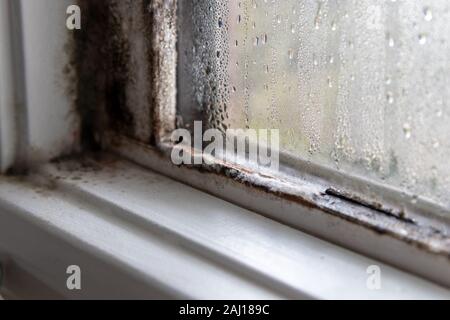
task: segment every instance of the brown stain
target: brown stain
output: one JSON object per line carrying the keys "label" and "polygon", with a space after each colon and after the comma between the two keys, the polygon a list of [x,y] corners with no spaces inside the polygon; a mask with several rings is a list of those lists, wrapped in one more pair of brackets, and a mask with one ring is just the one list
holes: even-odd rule
{"label": "brown stain", "polygon": [[390,208],[384,207],[381,203],[373,202],[364,199],[357,195],[344,191],[339,190],[334,188],[328,188],[325,192],[328,196],[336,197],[345,201],[369,208],[369,209],[377,211],[388,216],[406,223],[415,224],[417,225],[417,222],[410,218],[406,217],[405,212],[403,211],[397,211]]}
{"label": "brown stain", "polygon": [[[182,165],[177,167],[184,167],[205,174],[211,174],[251,188],[250,190],[263,194],[264,197],[271,196],[299,205],[305,208],[322,211],[342,220],[362,227],[375,233],[380,236],[388,236],[409,244],[419,249],[450,259],[450,237],[443,231],[434,226],[426,225],[421,225],[415,221],[379,204],[372,205],[365,200],[337,190],[331,187],[326,189],[321,193],[305,196],[288,191],[283,187],[274,189],[272,185],[277,185],[281,182],[287,183],[275,176],[261,175],[266,181],[256,182],[251,176],[259,173],[251,169],[219,160],[213,165]],[[433,241],[446,244],[438,249],[432,246]],[[195,153],[194,149],[185,147],[185,152]],[[406,230],[407,235],[398,232],[399,227]]]}

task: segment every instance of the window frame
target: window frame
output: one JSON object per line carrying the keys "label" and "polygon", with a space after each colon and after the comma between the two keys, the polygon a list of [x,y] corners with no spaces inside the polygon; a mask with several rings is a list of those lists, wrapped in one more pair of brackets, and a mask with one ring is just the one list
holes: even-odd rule
{"label": "window frame", "polygon": [[[113,131],[107,131],[102,138],[107,150],[182,182],[278,221],[373,257],[450,286],[448,266],[450,254],[450,239],[447,235],[450,229],[449,220],[442,213],[445,209],[420,199],[414,204],[400,192],[392,188],[347,175],[337,171],[297,159],[288,154],[281,153],[280,174],[270,172],[261,174],[250,169],[218,160],[213,166],[186,166],[179,169],[170,164],[170,153],[174,145],[170,140],[171,129],[167,129],[157,135],[156,144],[150,145],[136,141]],[[170,80],[163,76],[160,88],[164,87],[170,89],[157,91],[157,105],[152,106],[159,110],[154,120],[154,128],[176,128],[175,121],[177,93],[177,88],[173,81],[181,81],[173,77],[177,73],[179,52],[175,50],[159,50],[159,54],[155,67],[161,71],[160,75],[171,74]],[[161,1],[165,4],[158,7],[164,11],[153,10],[154,18],[160,27],[152,41],[159,44],[161,34],[171,34],[163,40],[168,41],[164,47],[175,48],[179,34],[173,28],[177,23],[177,1]],[[286,205],[297,208],[289,213],[279,211],[286,210]],[[364,194],[370,183],[371,195]],[[408,217],[403,213],[408,209]],[[164,72],[160,66],[166,66]],[[192,155],[198,152],[192,149]]]}
{"label": "window frame", "polygon": [[[176,127],[177,73],[177,25],[177,0],[155,0],[151,12],[153,24],[159,26],[151,32],[153,76],[156,80],[152,107],[156,111],[153,116],[153,130],[155,140],[150,143],[138,141],[118,132],[98,126],[103,131],[92,133],[93,137],[98,134],[102,152],[113,153],[147,168],[184,183],[291,227],[398,267],[449,287],[450,283],[450,252],[448,238],[442,238],[432,230],[432,223],[444,223],[445,219],[440,220],[430,215],[423,215],[418,212],[414,219],[426,225],[421,227],[402,219],[389,211],[391,204],[387,204],[384,209],[366,199],[361,200],[347,190],[341,192],[340,175],[320,167],[294,161],[290,157],[285,157],[287,165],[283,170],[290,172],[296,169],[300,176],[295,179],[282,179],[273,175],[261,175],[246,168],[218,161],[215,166],[187,167],[176,167],[170,161],[170,152],[173,146],[170,142],[169,136],[172,129]],[[324,178],[332,177],[335,182],[331,185],[324,183]],[[351,192],[360,188],[359,182],[355,181]],[[386,198],[391,194],[391,190],[383,191],[379,189]],[[67,123],[67,119],[61,118],[54,121],[62,124]],[[72,150],[79,148],[78,142],[73,142]],[[58,155],[63,156],[67,148],[58,151]],[[105,110],[99,106],[98,110],[102,117]],[[160,47],[162,39],[169,42]],[[55,133],[67,137],[67,132]],[[44,162],[56,155],[46,156]],[[301,180],[302,174],[308,178]],[[28,166],[32,162],[28,157]],[[52,110],[45,110],[48,115]],[[393,195],[392,202],[397,201]],[[51,140],[47,146],[51,148]]]}

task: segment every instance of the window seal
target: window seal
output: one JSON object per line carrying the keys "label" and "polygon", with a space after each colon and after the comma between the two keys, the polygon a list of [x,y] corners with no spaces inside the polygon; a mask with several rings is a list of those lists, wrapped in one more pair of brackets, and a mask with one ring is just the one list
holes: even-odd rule
{"label": "window seal", "polygon": [[250,171],[246,168],[221,162],[214,166],[174,166],[170,160],[171,144],[155,148],[111,132],[107,136],[107,150],[148,168],[238,205],[295,228],[391,264],[440,283],[450,286],[450,239],[444,232],[431,225],[423,225],[398,217],[387,211],[350,200],[336,191],[332,186],[319,184],[314,181],[282,180],[275,176],[265,175]]}

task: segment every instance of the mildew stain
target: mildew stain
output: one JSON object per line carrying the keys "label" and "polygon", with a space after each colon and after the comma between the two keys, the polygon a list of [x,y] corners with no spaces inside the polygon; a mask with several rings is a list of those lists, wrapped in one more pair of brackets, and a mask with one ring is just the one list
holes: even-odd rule
{"label": "mildew stain", "polygon": [[154,23],[150,0],[78,0],[82,15],[82,29],[74,32],[71,40],[67,47],[70,52],[70,62],[65,69],[66,78],[70,84],[69,93],[73,96],[74,106],[82,119],[81,132],[82,145],[84,149],[99,149],[102,144],[102,138],[105,132],[110,130],[145,143],[150,143],[153,139],[152,118],[155,101],[154,60],[154,52],[152,44],[152,38]]}

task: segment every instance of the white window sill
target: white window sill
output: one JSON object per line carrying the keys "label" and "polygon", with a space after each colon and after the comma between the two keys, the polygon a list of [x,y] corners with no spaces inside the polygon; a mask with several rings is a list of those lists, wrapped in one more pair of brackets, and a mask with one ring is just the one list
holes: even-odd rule
{"label": "white window sill", "polygon": [[[2,293],[6,298],[158,298],[237,299],[319,298],[324,299],[433,299],[450,298],[449,290],[395,268],[311,236],[175,181],[161,175],[117,159],[111,159],[96,166],[87,166],[72,162],[47,165],[36,175],[26,179],[0,177],[0,257],[4,270]],[[82,272],[82,291],[73,292],[66,289],[66,270],[69,265],[80,265]],[[365,271],[371,264],[381,267],[381,290],[369,290],[365,284],[369,276]]]}

